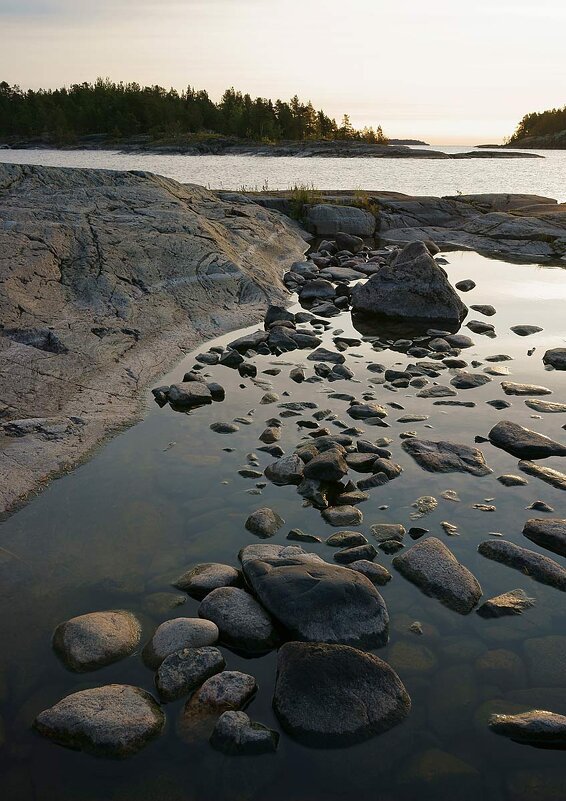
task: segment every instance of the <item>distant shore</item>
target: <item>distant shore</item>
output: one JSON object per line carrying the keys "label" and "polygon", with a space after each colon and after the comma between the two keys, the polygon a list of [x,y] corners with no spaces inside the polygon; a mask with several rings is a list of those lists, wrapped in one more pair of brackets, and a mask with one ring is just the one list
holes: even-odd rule
{"label": "distant shore", "polygon": [[481,158],[545,158],[538,154],[527,152],[518,152],[502,149],[489,150],[485,149],[458,153],[447,153],[432,149],[428,146],[418,147],[395,143],[385,144],[372,144],[356,141],[329,140],[311,141],[283,141],[275,143],[265,143],[233,138],[218,137],[177,140],[156,140],[144,136],[115,140],[105,136],[89,136],[68,144],[55,143],[42,139],[13,140],[0,143],[0,149],[13,149],[107,150],[128,153],[142,153],[188,155],[192,156],[209,155],[275,157],[364,158],[458,159]]}

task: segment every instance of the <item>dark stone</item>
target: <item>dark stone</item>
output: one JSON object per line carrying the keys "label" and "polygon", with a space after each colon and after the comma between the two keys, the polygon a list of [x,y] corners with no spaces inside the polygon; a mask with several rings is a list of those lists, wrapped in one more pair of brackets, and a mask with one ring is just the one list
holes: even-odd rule
{"label": "dark stone", "polygon": [[566,456],[566,446],[560,444],[543,435],[525,428],[516,423],[509,421],[501,421],[492,428],[488,435],[491,443],[520,459],[542,459],[554,456]]}

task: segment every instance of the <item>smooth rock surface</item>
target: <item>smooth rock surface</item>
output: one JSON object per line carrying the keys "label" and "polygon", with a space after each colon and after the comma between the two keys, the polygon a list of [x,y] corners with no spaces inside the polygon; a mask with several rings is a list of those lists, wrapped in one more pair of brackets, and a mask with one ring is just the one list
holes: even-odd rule
{"label": "smooth rock surface", "polygon": [[520,459],[542,459],[554,456],[566,456],[566,447],[546,436],[540,434],[511,421],[501,421],[492,428],[488,435],[490,442],[495,446],[504,450]]}
{"label": "smooth rock surface", "polygon": [[566,569],[550,558],[507,541],[498,539],[484,541],[478,547],[478,552],[488,558],[518,570],[535,580],[554,587],[566,593]]}
{"label": "smooth rock surface", "polygon": [[199,606],[199,616],[213,622],[218,627],[220,641],[225,644],[235,649],[251,653],[262,653],[270,650],[276,645],[278,638],[271,620],[264,608],[247,592],[243,589],[232,587],[225,587],[214,590],[206,596]]}
{"label": "smooth rock surface", "polygon": [[233,586],[239,585],[241,581],[241,575],[239,571],[231,566],[219,563],[203,563],[197,565],[186,572],[174,582],[174,586],[195,598],[200,599],[204,598],[209,592],[220,587]]}
{"label": "smooth rock surface", "polygon": [[69,669],[79,672],[84,672],[97,669],[117,661],[133,653],[139,644],[141,635],[141,625],[132,613],[122,610],[90,613],[73,618],[59,625],[53,634],[53,648]]}
{"label": "smooth rock surface", "polygon": [[243,712],[239,711],[226,711],[220,717],[217,722],[210,738],[210,743],[214,749],[230,755],[248,755],[268,753],[276,751],[279,738],[279,733],[253,721]]}
{"label": "smooth rock surface", "polygon": [[566,519],[552,518],[546,518],[542,519],[531,519],[526,522],[523,529],[523,535],[536,544],[553,552],[566,557]]}
{"label": "smooth rock surface", "polygon": [[513,741],[538,747],[566,749],[566,716],[544,710],[532,710],[528,712],[512,715],[498,714],[492,715],[489,721],[489,727],[495,733],[509,738]]}
{"label": "smooth rock surface", "polygon": [[485,476],[493,471],[486,463],[482,451],[469,446],[443,441],[437,442],[426,440],[421,440],[415,437],[403,441],[402,446],[403,450],[410,454],[421,467],[429,472],[467,472],[476,476]]}
{"label": "smooth rock surface", "polygon": [[159,667],[156,676],[156,684],[160,697],[167,701],[172,701],[189,694],[199,687],[204,681],[223,670],[225,666],[225,661],[221,652],[216,647],[204,647],[200,648],[188,648],[173,653],[166,657]]}
{"label": "smooth rock surface", "polygon": [[218,628],[213,622],[196,618],[186,618],[179,617],[164,622],[157,628],[152,638],[143,650],[143,658],[149,666],[157,668],[168,655],[187,648],[196,648],[213,645],[217,642],[219,634]]}

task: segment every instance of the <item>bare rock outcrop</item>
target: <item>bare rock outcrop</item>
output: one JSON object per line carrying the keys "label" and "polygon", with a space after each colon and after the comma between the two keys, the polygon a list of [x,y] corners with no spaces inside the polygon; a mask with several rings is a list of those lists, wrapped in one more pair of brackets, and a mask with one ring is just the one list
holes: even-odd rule
{"label": "bare rock outcrop", "polygon": [[271,302],[283,304],[287,295],[280,278],[286,267],[303,256],[306,246],[295,224],[255,204],[224,201],[202,187],[183,184],[144,172],[124,172],[0,164],[0,414],[0,513],[13,509],[27,494],[51,476],[70,467],[100,439],[140,414],[141,390],[201,340],[256,320]]}

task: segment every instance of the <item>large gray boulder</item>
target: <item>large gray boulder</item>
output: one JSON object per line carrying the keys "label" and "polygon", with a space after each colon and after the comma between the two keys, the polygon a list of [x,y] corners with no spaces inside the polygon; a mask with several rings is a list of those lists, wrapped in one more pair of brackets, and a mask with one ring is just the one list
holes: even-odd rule
{"label": "large gray boulder", "polygon": [[353,206],[348,206],[328,204],[315,204],[308,209],[305,219],[307,227],[315,234],[319,236],[333,236],[340,232],[361,237],[373,236],[377,224],[374,215],[367,211]]}
{"label": "large gray boulder", "polygon": [[531,519],[526,522],[523,529],[523,535],[535,543],[562,556],[566,556],[566,519],[550,518],[542,519]]}
{"label": "large gray boulder", "polygon": [[50,708],[40,713],[35,720],[35,728],[43,735],[63,746],[101,756],[124,758],[135,754],[151,740],[160,734],[165,722],[164,714],[152,696],[140,688],[127,685],[114,684],[77,692],[67,696]]}
{"label": "large gray boulder", "polygon": [[426,594],[436,598],[448,607],[462,614],[467,614],[475,607],[482,594],[481,586],[473,574],[465,567],[459,563],[454,555],[444,543],[436,538],[431,537],[418,543],[393,559],[393,566],[406,578],[416,585]]}
{"label": "large gray boulder", "polygon": [[127,611],[117,610],[113,611],[90,613],[73,618],[59,625],[54,632],[53,645],[56,652],[69,669],[79,672],[83,672],[99,668],[119,660],[133,653],[140,643],[141,625],[135,616]]}
{"label": "large gray boulder", "polygon": [[433,321],[457,324],[463,320],[467,313],[467,309],[441,269],[434,260],[423,242],[413,242],[404,248],[393,263],[384,265],[365,283],[353,287],[351,299],[353,311],[382,315],[389,317]]}
{"label": "large gray boulder", "polygon": [[419,439],[415,437],[403,441],[402,448],[413,457],[418,464],[426,471],[443,473],[454,472],[466,472],[476,476],[484,476],[494,472],[486,463],[482,452],[478,449],[465,445],[443,441],[438,442]]}
{"label": "large gray boulder", "polygon": [[306,745],[325,748],[346,746],[382,733],[403,721],[410,711],[411,704],[409,696],[399,677],[388,664],[375,656],[347,646],[293,642],[285,644],[279,651],[276,683],[273,704],[281,725],[289,734]]}
{"label": "large gray boulder", "polygon": [[504,450],[520,459],[542,459],[554,456],[566,456],[566,446],[554,441],[548,437],[540,434],[511,421],[501,421],[492,428],[488,435],[490,442],[495,446]]}
{"label": "large gray boulder", "polygon": [[543,357],[543,362],[557,370],[566,370],[566,348],[557,348],[553,349],[550,349],[546,351]]}
{"label": "large gray boulder", "polygon": [[384,600],[371,582],[363,575],[344,567],[329,564],[319,558],[315,559],[297,547],[294,555],[286,555],[284,548],[278,555],[248,559],[244,548],[241,557],[245,577],[262,604],[287,632],[289,636],[299,640],[317,642],[337,643],[367,647],[382,645],[387,641],[389,618]]}

